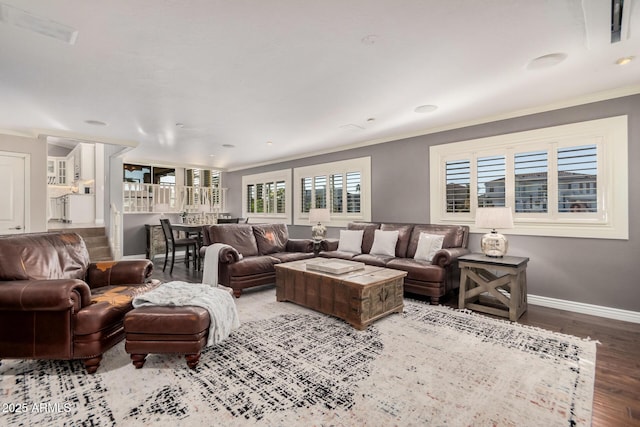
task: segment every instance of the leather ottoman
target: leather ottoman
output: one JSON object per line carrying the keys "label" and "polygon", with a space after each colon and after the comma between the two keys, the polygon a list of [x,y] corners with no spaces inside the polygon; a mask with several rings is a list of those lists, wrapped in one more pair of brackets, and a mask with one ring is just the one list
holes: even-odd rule
{"label": "leather ottoman", "polygon": [[125,349],[131,356],[132,362],[136,368],[140,368],[144,365],[146,357],[149,353],[172,353],[185,354],[187,365],[193,369],[198,365],[201,352],[207,341],[210,322],[209,312],[204,308],[196,306],[150,306],[136,308],[126,314],[124,319],[125,341]]}

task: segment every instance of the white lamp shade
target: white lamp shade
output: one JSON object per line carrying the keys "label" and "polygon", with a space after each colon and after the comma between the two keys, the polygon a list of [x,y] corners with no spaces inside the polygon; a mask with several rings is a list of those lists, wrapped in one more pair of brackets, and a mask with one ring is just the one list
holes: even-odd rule
{"label": "white lamp shade", "polygon": [[510,207],[494,207],[490,208],[477,208],[476,211],[475,224],[477,228],[494,229],[508,229],[513,228],[513,215]]}
{"label": "white lamp shade", "polygon": [[325,223],[330,221],[330,214],[329,209],[323,208],[312,208],[309,212],[309,223]]}

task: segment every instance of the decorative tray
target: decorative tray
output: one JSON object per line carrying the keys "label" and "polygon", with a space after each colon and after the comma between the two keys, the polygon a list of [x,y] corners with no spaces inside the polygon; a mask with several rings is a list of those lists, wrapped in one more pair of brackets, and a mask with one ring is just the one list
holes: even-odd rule
{"label": "decorative tray", "polygon": [[325,259],[321,260],[313,260],[306,263],[306,269],[335,274],[342,274],[363,269],[365,268],[365,264],[361,262],[350,261],[346,260]]}

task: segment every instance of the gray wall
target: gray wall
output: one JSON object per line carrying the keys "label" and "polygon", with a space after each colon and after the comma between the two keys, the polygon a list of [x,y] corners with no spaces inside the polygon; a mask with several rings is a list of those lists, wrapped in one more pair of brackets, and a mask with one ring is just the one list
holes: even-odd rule
{"label": "gray wall", "polygon": [[[241,212],[241,178],[245,175],[366,156],[372,157],[372,221],[429,223],[429,146],[435,145],[621,115],[629,115],[629,204],[630,236],[628,241],[614,240],[519,236],[510,234],[510,254],[529,257],[530,261],[527,273],[529,294],[640,312],[640,289],[634,275],[634,265],[640,258],[640,233],[636,219],[640,213],[640,168],[633,167],[640,156],[640,94],[627,97],[469,127],[339,152],[245,170],[226,173],[224,185],[229,188],[228,200],[230,212]],[[291,237],[309,237],[311,228],[303,226],[290,226]],[[470,240],[470,249],[478,252],[480,235],[474,234]],[[331,227],[328,232],[329,237],[338,237],[339,230]]]}
{"label": "gray wall", "polygon": [[47,190],[47,145],[44,140],[0,134],[0,151],[3,151],[30,154],[30,227],[29,232],[39,232],[46,231],[47,227],[47,213],[46,204],[48,203]]}

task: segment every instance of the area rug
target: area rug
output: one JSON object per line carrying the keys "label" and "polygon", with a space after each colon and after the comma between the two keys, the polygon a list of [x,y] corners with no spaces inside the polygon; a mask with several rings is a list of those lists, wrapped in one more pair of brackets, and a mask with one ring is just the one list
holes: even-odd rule
{"label": "area rug", "polygon": [[134,369],[122,343],[105,353],[103,364],[95,375],[86,375],[80,362],[3,360],[0,369],[0,425],[148,426],[243,426],[247,425],[282,426],[413,426],[435,425],[466,426],[556,426],[591,425],[596,349],[595,342],[493,319],[480,315],[406,299],[404,314],[391,314],[360,332],[344,322],[289,303],[275,301],[274,288],[247,293],[236,301],[242,325],[224,342],[205,351],[196,370],[188,369],[183,357],[175,355],[150,355],[143,369]]}

